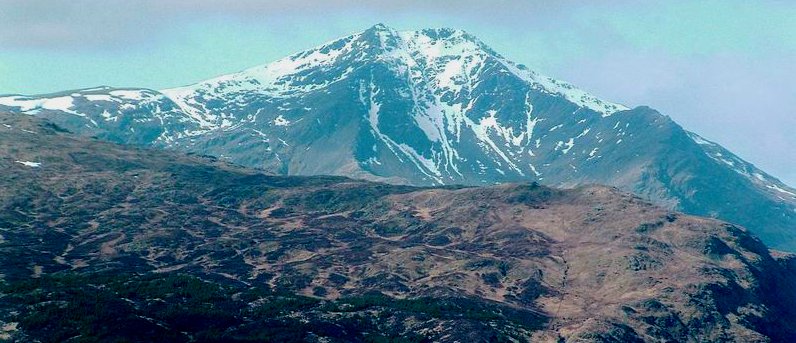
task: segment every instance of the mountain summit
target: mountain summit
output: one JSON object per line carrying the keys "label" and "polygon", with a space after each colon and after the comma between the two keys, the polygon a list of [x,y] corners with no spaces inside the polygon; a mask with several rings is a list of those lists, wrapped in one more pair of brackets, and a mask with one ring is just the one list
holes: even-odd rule
{"label": "mountain summit", "polygon": [[774,247],[796,251],[796,191],[716,144],[685,130],[669,118],[647,107],[630,108],[599,99],[567,83],[544,76],[508,60],[465,31],[449,29],[397,31],[381,24],[369,29],[264,65],[183,87],[164,90],[96,88],[39,96],[0,96],[0,110],[40,115],[72,131],[120,143],[164,147],[220,157],[243,165],[288,175],[331,174],[412,185],[466,184],[471,185],[533,180],[549,185],[569,187],[593,182],[616,186],[672,208],[694,214],[711,216],[746,226]]}

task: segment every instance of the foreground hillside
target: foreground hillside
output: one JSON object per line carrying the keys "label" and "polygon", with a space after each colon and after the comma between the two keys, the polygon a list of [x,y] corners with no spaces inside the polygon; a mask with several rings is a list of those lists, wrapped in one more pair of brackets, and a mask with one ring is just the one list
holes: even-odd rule
{"label": "foreground hillside", "polygon": [[796,265],[791,255],[775,254],[743,229],[726,223],[670,212],[611,188],[591,186],[562,191],[530,184],[475,188],[420,188],[356,181],[339,177],[293,177],[271,176],[209,159],[115,145],[73,136],[56,126],[30,116],[0,115],[0,202],[0,338],[21,341],[353,341],[559,341],[793,341],[796,337]]}

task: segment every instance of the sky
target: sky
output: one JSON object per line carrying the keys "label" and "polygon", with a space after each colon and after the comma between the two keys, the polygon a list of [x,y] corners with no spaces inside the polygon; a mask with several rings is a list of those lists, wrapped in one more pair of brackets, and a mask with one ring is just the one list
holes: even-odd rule
{"label": "sky", "polygon": [[369,1],[345,0],[306,1],[297,0],[0,0],[0,94],[37,94],[102,85],[161,89],[184,85],[259,65],[381,23],[399,30],[445,27],[467,30],[506,57],[546,75],[572,83],[604,99],[632,107],[646,104],[673,118],[685,128],[717,142],[793,187],[796,182],[796,1],[756,0],[648,1],[438,0]]}

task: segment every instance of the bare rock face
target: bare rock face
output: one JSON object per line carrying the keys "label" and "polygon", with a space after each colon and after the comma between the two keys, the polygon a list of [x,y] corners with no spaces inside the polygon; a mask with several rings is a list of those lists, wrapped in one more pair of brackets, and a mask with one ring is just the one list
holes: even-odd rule
{"label": "bare rock face", "polygon": [[645,341],[793,341],[796,337],[796,264],[792,255],[773,252],[741,226],[669,211],[613,188],[591,185],[564,191],[532,184],[483,187],[422,188],[355,181],[340,177],[276,177],[210,159],[128,147],[79,138],[50,123],[26,115],[0,116],[0,168],[7,171],[0,180],[0,309],[3,337],[21,341],[63,341],[77,336],[84,340],[177,341],[363,341],[403,339],[409,341],[587,341],[610,342]]}
{"label": "bare rock face", "polygon": [[114,142],[174,149],[213,156],[280,175],[334,175],[418,186],[445,185],[487,185],[510,182],[533,182],[567,188],[597,183],[614,186],[665,207],[690,214],[717,218],[747,227],[772,247],[796,252],[796,191],[716,144],[686,130],[666,116],[646,107],[630,108],[594,97],[570,84],[547,77],[506,59],[475,37],[461,30],[433,29],[400,32],[378,24],[369,29],[267,64],[184,87],[159,91],[103,87],[36,96],[0,95],[0,109],[47,118],[70,131]]}

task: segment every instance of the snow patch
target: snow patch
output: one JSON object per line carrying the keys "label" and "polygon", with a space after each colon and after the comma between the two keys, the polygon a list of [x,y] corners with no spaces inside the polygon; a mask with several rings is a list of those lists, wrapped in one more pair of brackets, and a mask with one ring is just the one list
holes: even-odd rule
{"label": "snow patch", "polygon": [[567,147],[561,151],[563,152],[561,153],[566,154],[574,147],[574,140],[575,139],[571,138],[564,144]]}
{"label": "snow patch", "polygon": [[34,114],[43,109],[60,111],[82,117],[86,115],[70,110],[73,106],[73,97],[69,96],[64,96],[52,98],[37,98],[21,96],[13,96],[9,97],[4,97],[0,98],[0,105],[19,108],[19,110],[28,114]]}
{"label": "snow patch", "polygon": [[131,100],[143,100],[147,97],[143,91],[137,90],[116,90],[109,92],[110,95],[121,98]]}
{"label": "snow patch", "polygon": [[690,132],[687,133],[689,133],[689,137],[696,143],[702,145],[716,146],[715,145],[715,144],[704,139],[700,136]]}
{"label": "snow patch", "polygon": [[596,154],[597,153],[599,148],[594,148],[589,154],[589,159],[593,158]]}
{"label": "snow patch", "polygon": [[282,115],[278,115],[273,122],[274,125],[279,126],[286,126],[290,125],[291,122],[283,117]]}
{"label": "snow patch", "polygon": [[774,184],[770,185],[766,185],[767,188],[772,189],[778,192],[790,195],[791,196],[796,197],[796,193],[791,192],[781,188]]}
{"label": "snow patch", "polygon": [[533,164],[529,164],[529,166],[532,172],[538,177],[542,175],[541,173],[537,171],[537,170]]}
{"label": "snow patch", "polygon": [[14,162],[19,163],[28,167],[32,167],[37,168],[41,166],[41,164],[40,162],[22,161],[16,161]]}
{"label": "snow patch", "polygon": [[87,99],[89,101],[100,101],[113,102],[115,99],[109,95],[99,94],[88,94],[82,96]]}

